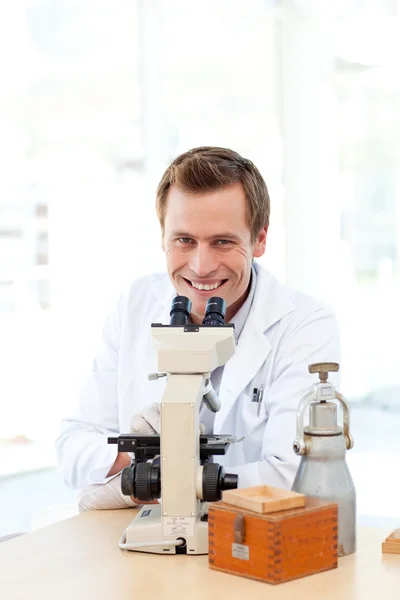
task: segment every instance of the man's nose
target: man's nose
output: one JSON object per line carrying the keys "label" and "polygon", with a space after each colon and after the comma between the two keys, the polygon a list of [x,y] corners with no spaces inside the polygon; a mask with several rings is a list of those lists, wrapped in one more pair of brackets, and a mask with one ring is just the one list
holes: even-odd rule
{"label": "man's nose", "polygon": [[208,246],[199,244],[191,255],[191,259],[189,265],[190,269],[200,277],[204,277],[208,275],[214,271],[218,269],[218,261],[216,256],[212,249]]}

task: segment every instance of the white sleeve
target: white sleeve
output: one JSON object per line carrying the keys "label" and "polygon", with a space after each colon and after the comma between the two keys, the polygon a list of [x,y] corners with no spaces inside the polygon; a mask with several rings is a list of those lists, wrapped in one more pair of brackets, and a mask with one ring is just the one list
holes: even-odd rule
{"label": "white sleeve", "polygon": [[90,485],[81,492],[78,497],[78,511],[83,512],[93,510],[107,510],[128,508],[137,506],[130,496],[123,495],[121,489],[121,472],[110,478],[105,484],[100,484]]}
{"label": "white sleeve", "polygon": [[117,456],[117,447],[107,443],[107,436],[119,435],[117,387],[119,339],[120,325],[121,299],[116,310],[108,316],[103,331],[103,337],[100,349],[93,363],[91,372],[83,386],[77,408],[71,418],[64,419],[61,423],[61,430],[55,445],[57,457],[63,473],[65,482],[73,489],[82,489],[93,484],[106,482],[111,478],[105,478]]}
{"label": "white sleeve", "polygon": [[[269,485],[287,489],[291,488],[299,463],[299,457],[293,452],[293,442],[296,436],[296,413],[299,404],[304,395],[310,391],[312,384],[318,381],[317,377],[309,374],[307,365],[319,362],[340,362],[340,338],[338,325],[335,317],[331,311],[323,307],[313,312],[296,324],[289,327],[281,343],[281,348],[277,356],[273,371],[272,383],[263,391],[267,410],[267,420],[264,433],[260,461],[229,468],[229,472],[239,474],[239,488],[260,485]],[[330,373],[329,379],[339,391],[340,379],[339,374]]]}

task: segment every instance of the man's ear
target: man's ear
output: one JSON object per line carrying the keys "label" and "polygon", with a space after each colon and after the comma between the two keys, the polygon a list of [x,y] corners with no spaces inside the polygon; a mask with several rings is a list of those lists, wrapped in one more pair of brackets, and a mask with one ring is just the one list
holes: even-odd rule
{"label": "man's ear", "polygon": [[161,239],[161,248],[164,253],[165,253],[165,239],[164,234],[162,234]]}
{"label": "man's ear", "polygon": [[260,257],[265,253],[266,245],[266,240],[268,229],[268,225],[266,225],[266,226],[262,228],[258,235],[254,245],[253,252],[253,257],[256,258]]}

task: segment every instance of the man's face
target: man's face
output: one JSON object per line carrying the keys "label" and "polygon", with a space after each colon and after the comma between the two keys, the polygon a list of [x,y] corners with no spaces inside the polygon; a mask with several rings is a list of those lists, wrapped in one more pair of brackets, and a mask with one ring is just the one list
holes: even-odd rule
{"label": "man's face", "polygon": [[163,249],[166,255],[167,269],[171,280],[178,294],[188,297],[192,303],[191,315],[194,323],[201,323],[204,317],[206,302],[212,296],[224,297],[227,307],[226,321],[231,320],[246,298],[250,279],[252,258],[263,256],[265,249],[267,228],[262,229],[255,243],[251,243],[251,234],[246,219],[246,199],[242,185],[238,183],[218,191],[202,194],[192,194],[183,192],[172,186],[168,194],[165,217],[165,228],[163,238]]}

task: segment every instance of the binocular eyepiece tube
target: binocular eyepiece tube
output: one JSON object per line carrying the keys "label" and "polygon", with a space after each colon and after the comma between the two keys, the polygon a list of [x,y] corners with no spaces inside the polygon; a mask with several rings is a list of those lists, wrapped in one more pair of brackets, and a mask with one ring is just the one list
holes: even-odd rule
{"label": "binocular eyepiece tube", "polygon": [[188,321],[192,304],[189,298],[182,296],[177,296],[173,299],[170,314],[170,325],[179,326],[185,326]]}
{"label": "binocular eyepiece tube", "polygon": [[[226,304],[225,299],[218,297],[212,297],[207,300],[204,318],[202,322],[202,326],[221,326],[225,324]],[[190,299],[184,296],[177,296],[173,299],[170,314],[170,325],[175,326],[185,326],[188,322],[192,305]]]}
{"label": "binocular eyepiece tube", "polygon": [[218,297],[212,297],[208,299],[206,306],[205,315],[203,320],[202,325],[207,326],[221,326],[225,324],[226,304],[225,299]]}

